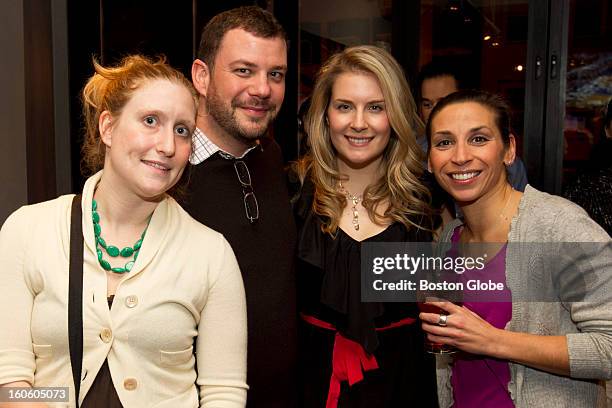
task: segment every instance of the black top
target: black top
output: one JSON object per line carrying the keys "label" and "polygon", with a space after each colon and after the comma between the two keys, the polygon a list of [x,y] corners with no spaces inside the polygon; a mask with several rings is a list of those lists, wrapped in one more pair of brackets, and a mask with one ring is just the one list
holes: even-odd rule
{"label": "black top", "polygon": [[592,219],[605,229],[608,234],[612,236],[612,164],[608,167],[599,169],[590,169],[579,173],[575,180],[566,187],[563,196],[584,208]]}
{"label": "black top", "polygon": [[[83,401],[82,408],[123,408],[113,383],[108,365],[108,361],[106,358]],[[114,295],[107,297],[109,308],[111,308],[114,297]]]}
{"label": "black top", "polygon": [[280,149],[276,142],[262,138],[260,147],[249,152],[243,160],[248,168],[259,209],[259,219],[252,224],[246,217],[243,190],[232,161],[216,153],[192,169],[189,195],[182,205],[195,219],[223,234],[233,248],[242,273],[246,294],[248,318],[248,351],[247,380],[249,388],[247,407],[291,407],[297,404],[296,368],[297,362],[297,320],[294,266],[296,232],[288,197],[288,193]]}
{"label": "black top", "polygon": [[361,302],[361,244],[368,242],[429,242],[433,239],[430,232],[415,228],[408,229],[402,224],[395,222],[378,234],[360,242],[355,240],[339,228],[334,236],[321,232],[322,219],[311,211],[314,191],[309,181],[294,204],[296,219],[299,229],[297,254],[298,264],[299,311],[332,324],[348,338],[358,342],[371,354],[378,346],[375,328],[382,327],[407,317],[418,317],[418,310],[415,303],[395,303]]}
{"label": "black top", "polygon": [[592,219],[605,229],[608,234],[612,236],[612,139],[605,137],[593,147],[589,159],[579,171],[576,176],[571,182],[567,183],[563,192],[563,196],[584,208]]}
{"label": "black top", "polygon": [[[356,241],[339,228],[335,236],[321,232],[322,220],[311,211],[313,193],[311,184],[307,182],[294,206],[299,229],[297,274],[298,284],[298,307],[300,312],[331,324],[345,337],[359,343],[366,352],[375,356],[380,369],[364,373],[364,380],[349,387],[347,382],[343,384],[338,407],[437,407],[434,363],[433,358],[423,351],[423,334],[418,321],[413,324],[383,331],[375,331],[405,318],[418,319],[418,309],[416,303],[397,303],[361,302],[361,247],[363,242],[431,242],[431,233],[415,228],[407,229],[403,224],[394,223],[378,234],[363,241]],[[313,408],[324,406],[328,390],[332,367],[334,332],[304,323],[300,325],[300,350],[302,381],[301,399],[304,407]]]}
{"label": "black top", "polygon": [[[301,312],[332,324],[346,337],[361,344],[367,352],[372,353],[378,348],[379,342],[375,328],[383,327],[407,317],[418,318],[418,309],[415,303],[401,303],[361,302],[361,243],[384,242],[409,242],[422,241],[417,237],[418,233],[410,232],[401,224],[394,223],[378,234],[359,242],[340,229],[335,237],[321,232],[317,223],[311,222],[312,227],[306,227],[300,235],[298,272],[299,308]],[[309,252],[310,248],[317,248],[317,253]],[[316,264],[309,263],[316,259]],[[314,240],[318,242],[313,246]]]}

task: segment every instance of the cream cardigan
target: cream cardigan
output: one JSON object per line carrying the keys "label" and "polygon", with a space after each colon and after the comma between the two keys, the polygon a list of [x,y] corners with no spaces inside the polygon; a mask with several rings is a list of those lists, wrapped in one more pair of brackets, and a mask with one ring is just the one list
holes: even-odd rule
{"label": "cream cardigan", "polygon": [[[102,364],[107,359],[114,385],[124,407],[244,407],[246,399],[246,308],[241,275],[232,250],[222,235],[196,222],[171,198],[164,199],[154,211],[137,262],[117,288],[112,309],[108,309],[106,273],[97,262],[91,216],[91,205],[94,188],[101,176],[100,172],[86,181],[83,193],[84,268],[83,301],[84,350],[80,398],[82,402]],[[70,214],[72,195],[67,195],[43,203],[22,207],[8,218],[0,233],[0,383],[24,380],[36,386],[70,386],[70,405],[58,404],[53,406],[74,406],[74,391],[68,347],[67,308]],[[197,360],[192,351],[193,337],[197,336]],[[201,388],[198,396],[196,382]]]}

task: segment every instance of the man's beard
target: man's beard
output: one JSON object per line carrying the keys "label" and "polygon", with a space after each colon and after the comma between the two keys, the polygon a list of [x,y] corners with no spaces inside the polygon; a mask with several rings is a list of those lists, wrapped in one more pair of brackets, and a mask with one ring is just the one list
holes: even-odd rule
{"label": "man's beard", "polygon": [[[237,98],[232,99],[229,109],[212,88],[206,99],[208,113],[221,129],[234,138],[246,144],[252,144],[254,140],[259,138],[265,134],[278,113],[276,105],[269,104],[267,101],[256,98],[252,98],[242,101]],[[264,124],[255,128],[249,127],[241,126],[237,118],[237,109],[244,106],[263,108],[267,109],[267,115],[259,119],[253,118],[247,118],[248,121],[255,124]]]}

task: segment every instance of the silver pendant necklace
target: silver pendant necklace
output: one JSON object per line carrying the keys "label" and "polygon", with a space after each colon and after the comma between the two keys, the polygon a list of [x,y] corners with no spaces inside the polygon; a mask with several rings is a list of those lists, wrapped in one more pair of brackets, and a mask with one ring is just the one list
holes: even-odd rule
{"label": "silver pendant necklace", "polygon": [[345,189],[341,181],[339,181],[338,184],[340,192],[344,194],[352,207],[351,209],[352,213],[352,223],[355,230],[358,231],[359,229],[359,215],[357,207],[362,200],[362,196],[360,194],[359,196],[351,194],[348,190]]}

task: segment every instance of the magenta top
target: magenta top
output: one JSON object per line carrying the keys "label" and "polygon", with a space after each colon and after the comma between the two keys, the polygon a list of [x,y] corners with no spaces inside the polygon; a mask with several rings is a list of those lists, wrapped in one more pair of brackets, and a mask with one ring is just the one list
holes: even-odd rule
{"label": "magenta top", "polygon": [[[510,372],[508,362],[482,356],[465,353],[460,353],[455,356],[452,372],[451,383],[453,388],[454,408],[468,408],[477,407],[481,408],[492,407],[498,408],[515,407],[508,391],[508,384],[510,380]],[[475,302],[465,301],[463,305],[497,328],[503,329],[511,319],[512,310],[511,293],[506,284],[505,270],[506,244],[500,251],[490,260],[482,270],[470,270],[461,275],[462,279],[476,279],[504,283],[504,289],[500,294],[503,301],[493,302]],[[459,241],[460,227],[454,231],[451,241],[455,243]],[[474,299],[473,295],[477,296],[478,292],[472,291],[469,298]]]}

